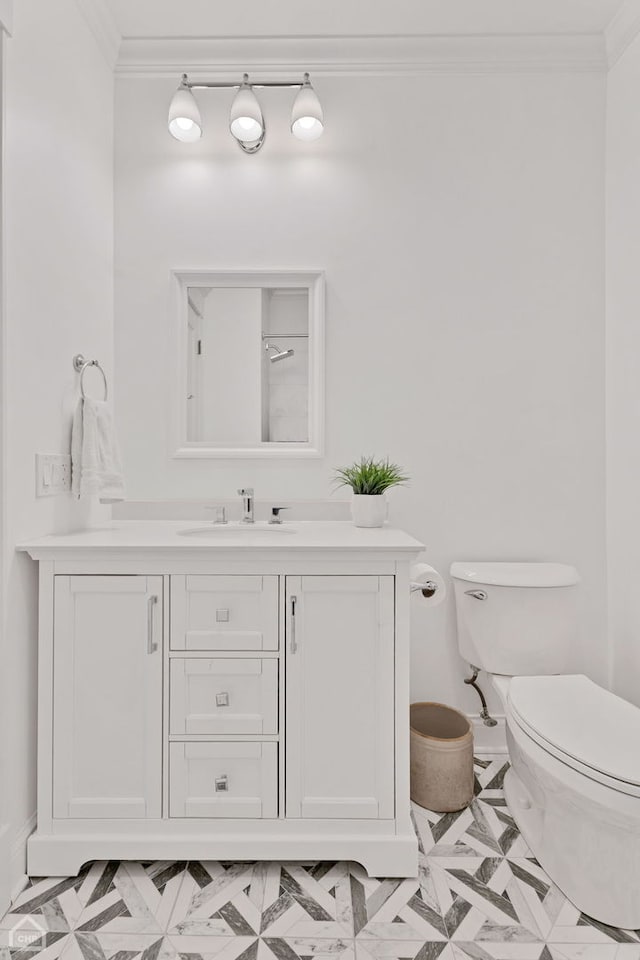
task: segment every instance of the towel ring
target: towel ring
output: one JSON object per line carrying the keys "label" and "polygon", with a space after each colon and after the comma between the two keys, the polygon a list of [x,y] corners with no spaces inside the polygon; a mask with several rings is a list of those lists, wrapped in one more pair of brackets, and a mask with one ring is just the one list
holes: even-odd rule
{"label": "towel ring", "polygon": [[108,400],[108,388],[106,376],[102,368],[97,360],[86,360],[82,354],[78,354],[73,359],[73,365],[75,370],[80,373],[80,389],[82,398],[85,399],[86,396],[84,388],[84,375],[88,367],[95,366],[102,376],[104,387],[104,401]]}

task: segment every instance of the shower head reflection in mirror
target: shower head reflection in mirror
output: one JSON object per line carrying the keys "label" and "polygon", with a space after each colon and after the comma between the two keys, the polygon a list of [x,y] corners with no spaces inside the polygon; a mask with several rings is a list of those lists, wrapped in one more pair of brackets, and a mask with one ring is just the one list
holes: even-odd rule
{"label": "shower head reflection in mirror", "polygon": [[273,344],[266,342],[265,345],[265,351],[274,350],[277,352],[269,357],[271,363],[277,362],[292,356],[296,353],[293,348],[281,350]]}
{"label": "shower head reflection in mirror", "polygon": [[323,418],[323,275],[316,271],[182,271],[173,273],[176,323],[176,350],[172,352],[173,416],[172,457],[225,457],[260,456],[293,457],[321,455]]}

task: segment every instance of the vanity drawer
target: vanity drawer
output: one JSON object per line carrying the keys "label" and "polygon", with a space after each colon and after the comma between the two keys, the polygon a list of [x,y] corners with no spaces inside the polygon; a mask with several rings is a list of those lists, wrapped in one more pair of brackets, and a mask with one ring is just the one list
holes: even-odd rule
{"label": "vanity drawer", "polygon": [[170,818],[192,817],[197,818],[277,818],[278,779],[277,744],[268,742],[259,743],[245,742],[171,742],[170,747],[170,789],[169,798]]}
{"label": "vanity drawer", "polygon": [[191,575],[193,576],[171,576],[171,648],[178,650],[204,650],[219,651],[278,650],[278,576],[243,576]]}
{"label": "vanity drawer", "polygon": [[265,659],[173,658],[170,665],[170,732],[175,735],[204,734],[278,734],[278,661],[274,658]]}

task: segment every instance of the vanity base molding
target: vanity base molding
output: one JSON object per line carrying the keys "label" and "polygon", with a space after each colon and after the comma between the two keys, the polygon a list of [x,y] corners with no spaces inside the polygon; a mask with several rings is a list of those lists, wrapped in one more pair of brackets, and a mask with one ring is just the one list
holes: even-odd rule
{"label": "vanity base molding", "polygon": [[30,876],[73,876],[78,874],[84,863],[95,860],[121,860],[144,861],[148,860],[297,861],[320,861],[330,859],[357,862],[373,877],[416,877],[418,869],[418,849],[415,834],[400,836],[356,836],[352,825],[352,836],[330,833],[331,827],[325,825],[322,830],[313,827],[315,833],[297,836],[257,834],[250,837],[229,835],[215,839],[206,830],[188,837],[181,835],[131,836],[96,834],[82,836],[33,834],[28,844],[28,872]]}
{"label": "vanity base molding", "polygon": [[28,871],[31,876],[70,876],[93,860],[347,860],[359,862],[374,877],[416,877],[419,851],[409,815],[409,569],[421,546],[405,534],[390,529],[358,531],[349,524],[292,524],[289,536],[249,534],[245,546],[213,534],[192,546],[176,525],[117,525],[109,529],[44,539],[25,548],[40,564],[38,691],[38,826],[28,843]]}

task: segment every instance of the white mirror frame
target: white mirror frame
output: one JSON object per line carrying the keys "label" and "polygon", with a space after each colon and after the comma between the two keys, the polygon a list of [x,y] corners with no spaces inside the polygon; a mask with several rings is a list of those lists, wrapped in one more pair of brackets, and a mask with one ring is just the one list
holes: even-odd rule
{"label": "white mirror frame", "polygon": [[[171,408],[169,421],[171,425],[170,456],[175,459],[254,458],[289,459],[316,458],[323,456],[324,440],[324,272],[316,270],[276,269],[252,270],[185,270],[171,271],[173,331],[173,349],[170,356]],[[252,447],[226,447],[214,445],[209,441],[187,442],[187,360],[188,352],[187,329],[187,288],[197,286],[227,288],[299,288],[308,290],[309,316],[309,440],[305,442],[265,442]]]}

